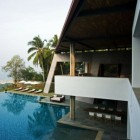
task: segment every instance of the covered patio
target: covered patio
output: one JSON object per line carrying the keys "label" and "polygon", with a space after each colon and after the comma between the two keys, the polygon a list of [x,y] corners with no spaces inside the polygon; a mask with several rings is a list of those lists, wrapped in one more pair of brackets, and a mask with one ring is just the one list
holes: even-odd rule
{"label": "covered patio", "polygon": [[[77,101],[84,102],[83,104],[93,105],[93,98],[116,100],[130,102],[130,98],[132,93],[132,88],[130,83],[132,79],[132,71],[131,73],[132,65],[132,31],[133,21],[135,13],[136,4],[137,0],[117,0],[119,1],[111,0],[73,0],[72,4],[65,23],[60,37],[58,45],[55,51],[55,59],[52,64],[53,68],[49,70],[54,72],[57,62],[70,62],[70,72],[69,76],[55,76],[55,94],[62,94],[70,96],[70,114],[61,120],[60,121],[61,123],[70,124],[74,124],[82,126],[87,125],[91,127],[96,127],[96,129],[100,129],[105,130],[105,134],[102,139],[114,139],[110,137],[117,135],[119,137],[115,139],[130,138],[130,121],[128,116],[123,128],[122,126],[120,129],[119,126],[107,124],[96,120],[90,120],[88,117],[89,114],[83,111],[82,105],[78,106]],[[75,70],[76,66],[76,62],[85,62],[85,73],[91,74],[93,76],[76,76]],[[44,92],[48,93],[49,89],[47,89],[49,84],[51,83],[51,78],[46,82],[46,86]],[[127,108],[127,116],[130,110]]]}
{"label": "covered patio", "polygon": [[122,124],[116,123],[115,122],[115,121],[110,122],[106,121],[103,119],[100,120],[96,119],[90,118],[89,113],[87,111],[83,111],[87,108],[93,108],[93,105],[87,103],[76,101],[76,119],[74,121],[70,119],[69,114],[68,114],[58,121],[58,123],[62,124],[69,125],[73,126],[87,129],[95,131],[98,131],[98,133],[103,136],[101,136],[102,140],[117,140],[126,139],[127,135],[127,126],[126,122],[120,123]]}

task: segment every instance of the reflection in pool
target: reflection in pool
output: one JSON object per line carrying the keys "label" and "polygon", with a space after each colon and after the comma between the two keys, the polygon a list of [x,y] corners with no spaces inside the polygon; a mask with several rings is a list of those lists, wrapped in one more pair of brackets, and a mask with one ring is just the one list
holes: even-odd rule
{"label": "reflection in pool", "polygon": [[[67,138],[68,139],[73,139],[69,132],[75,132],[81,134],[82,130],[78,129],[61,126],[57,125],[56,121],[69,112],[69,108],[64,106],[59,106],[47,104],[41,104],[36,101],[38,101],[38,97],[14,94],[6,93],[0,93],[0,111],[1,109],[0,118],[0,140],[62,140]],[[77,140],[80,138],[78,137],[77,136]]]}

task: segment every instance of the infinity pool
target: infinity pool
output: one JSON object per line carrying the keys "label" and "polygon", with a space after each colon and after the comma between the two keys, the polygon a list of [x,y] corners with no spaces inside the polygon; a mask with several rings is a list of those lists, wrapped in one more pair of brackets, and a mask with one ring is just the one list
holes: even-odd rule
{"label": "infinity pool", "polygon": [[97,132],[71,127],[61,125],[57,125],[57,120],[61,118],[64,115],[69,112],[69,107],[59,106],[48,104],[42,104],[38,103],[38,97],[14,94],[6,93],[0,93],[0,140],[67,140],[90,140],[94,140],[95,136],[96,136]]}

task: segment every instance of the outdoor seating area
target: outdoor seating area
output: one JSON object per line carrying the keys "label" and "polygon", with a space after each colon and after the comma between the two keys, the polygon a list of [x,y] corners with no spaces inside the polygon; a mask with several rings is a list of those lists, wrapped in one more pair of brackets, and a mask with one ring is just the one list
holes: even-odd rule
{"label": "outdoor seating area", "polygon": [[[67,124],[73,126],[77,126],[81,127],[85,126],[92,129],[97,129],[97,130],[101,129],[105,131],[104,132],[103,140],[112,140],[111,138],[111,137],[115,137],[113,140],[117,140],[115,139],[116,137],[118,138],[122,139],[126,137],[127,122],[120,121],[116,121],[115,118],[115,116],[113,116],[113,119],[111,114],[105,114],[98,112],[98,119],[97,117],[97,113],[95,112],[85,111],[85,109],[89,108],[93,108],[93,104],[83,103],[85,102],[76,101],[77,108],[76,109],[76,113],[75,111],[76,118],[75,120],[71,120],[69,117],[70,114],[68,114],[65,116],[60,120],[58,122],[63,124]],[[107,111],[107,108],[106,109]]]}
{"label": "outdoor seating area", "polygon": [[13,90],[16,91],[17,91],[31,93],[36,93],[34,94],[42,93],[44,91],[41,89],[33,89],[35,88],[32,89],[27,87],[25,88],[20,87]]}
{"label": "outdoor seating area", "polygon": [[63,95],[53,95],[53,97],[50,97],[50,101],[57,102],[61,102],[65,101],[65,96]]}
{"label": "outdoor seating area", "polygon": [[32,89],[27,92],[30,93],[37,91],[36,90],[36,89]]}
{"label": "outdoor seating area", "polygon": [[121,124],[122,122],[122,117],[120,116],[108,114],[98,113],[93,112],[89,112],[89,118],[92,119],[101,121],[106,122],[112,122],[114,124]]}
{"label": "outdoor seating area", "polygon": [[112,107],[108,107],[97,105],[95,105],[91,108],[87,108],[83,110],[86,111],[87,111],[89,115],[89,118],[92,119],[101,121],[106,122],[110,122],[114,124],[122,124],[122,121],[123,123],[126,119],[127,114],[125,110],[124,112],[123,110],[119,108],[120,109],[116,109]]}
{"label": "outdoor seating area", "polygon": [[42,93],[44,91],[40,89],[34,92],[35,93]]}
{"label": "outdoor seating area", "polygon": [[30,90],[28,89],[30,88],[26,88],[20,91],[24,92]]}
{"label": "outdoor seating area", "polygon": [[24,88],[20,87],[13,90],[16,90],[14,91],[22,90]]}

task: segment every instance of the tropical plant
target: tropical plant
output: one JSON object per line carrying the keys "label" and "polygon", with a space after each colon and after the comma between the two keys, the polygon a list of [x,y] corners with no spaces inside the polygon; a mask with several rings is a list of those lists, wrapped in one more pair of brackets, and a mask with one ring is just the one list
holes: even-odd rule
{"label": "tropical plant", "polygon": [[54,49],[57,45],[59,40],[58,41],[58,36],[56,35],[54,35],[53,38],[48,41],[47,46],[52,49],[53,47]]}
{"label": "tropical plant", "polygon": [[40,37],[39,36],[35,36],[37,37],[34,37],[32,41],[28,42],[28,46],[29,45],[32,47],[28,49],[28,53],[31,53],[28,58],[28,61],[32,59],[33,57],[33,64],[37,66],[39,65],[41,67],[43,74],[43,81],[45,82],[49,71],[50,65],[52,58],[52,54],[53,56],[52,50],[49,49],[49,47],[47,47],[45,42],[48,42],[45,40],[42,41]]}
{"label": "tropical plant", "polygon": [[25,68],[26,69],[21,70],[22,79],[26,81],[33,80],[39,81],[43,81],[43,79],[42,74],[38,73],[33,69],[35,68],[33,68],[29,66]]}
{"label": "tropical plant", "polygon": [[[56,47],[59,41],[58,36],[56,34],[52,37],[53,38],[49,40],[47,44],[47,48],[48,47],[52,50],[54,50]],[[65,63],[59,63],[60,68],[58,68],[57,66],[56,71],[58,74],[60,70],[62,75],[64,74],[63,69],[63,64]]]}
{"label": "tropical plant", "polygon": [[8,76],[13,78],[13,79],[15,83],[19,80],[21,79],[21,71],[25,66],[25,61],[24,63],[23,59],[21,59],[19,55],[14,55],[16,56],[13,56],[11,60],[7,62],[7,64],[1,68],[5,71],[10,73],[9,74]]}

